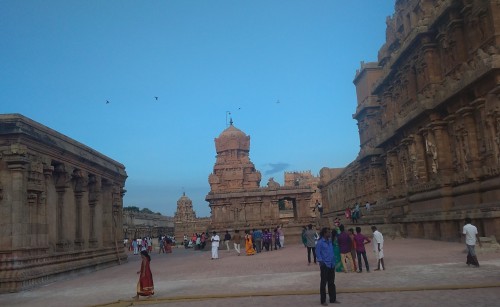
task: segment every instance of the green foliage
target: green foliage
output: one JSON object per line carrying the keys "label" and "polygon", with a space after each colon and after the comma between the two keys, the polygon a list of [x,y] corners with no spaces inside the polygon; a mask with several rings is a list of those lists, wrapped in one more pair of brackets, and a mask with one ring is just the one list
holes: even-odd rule
{"label": "green foliage", "polygon": [[140,211],[139,207],[135,206],[129,206],[122,208],[126,211],[139,212],[140,212]]}
{"label": "green foliage", "polygon": [[144,208],[140,211],[141,213],[154,214],[154,212],[147,208]]}

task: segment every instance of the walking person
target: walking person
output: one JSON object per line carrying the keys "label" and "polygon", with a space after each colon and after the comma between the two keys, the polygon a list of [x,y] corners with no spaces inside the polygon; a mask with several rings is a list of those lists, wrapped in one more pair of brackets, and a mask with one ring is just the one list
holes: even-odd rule
{"label": "walking person", "polygon": [[354,235],[354,240],[356,243],[356,250],[358,261],[358,273],[362,273],[362,264],[361,257],[363,257],[365,263],[366,271],[369,272],[369,266],[366,254],[365,246],[363,245],[370,243],[371,241],[370,239],[365,236],[361,233],[361,229],[360,227],[356,227],[356,235]]}
{"label": "walking person", "polygon": [[317,260],[316,254],[316,250],[315,237],[316,233],[312,228],[312,224],[310,224],[306,227],[309,228],[305,231],[304,235],[305,239],[305,244],[307,249],[308,265],[312,264],[311,263],[311,251],[312,251],[314,263],[315,265]]}
{"label": "walking person", "polygon": [[219,258],[218,253],[218,251],[220,239],[219,235],[217,235],[216,231],[213,231],[213,234],[211,238],[212,246],[211,250],[212,252],[212,260],[217,259]]}
{"label": "walking person", "polygon": [[245,245],[246,255],[249,256],[254,255],[256,252],[254,248],[253,249],[252,235],[251,235],[249,230],[246,230],[245,233]]}
{"label": "walking person", "polygon": [[140,254],[142,259],[140,271],[137,271],[137,274],[140,274],[139,280],[137,284],[137,294],[133,298],[138,301],[139,296],[148,296],[148,298],[154,295],[154,286],[153,279],[150,267],[150,263],[151,259],[147,251],[143,250]]}
{"label": "walking person", "polygon": [[224,242],[226,246],[226,250],[229,251],[230,251],[229,242],[230,244],[231,236],[227,230],[226,231],[226,232],[224,236]]}
{"label": "walking person", "polygon": [[137,255],[138,253],[138,244],[136,239],[135,238],[132,242],[133,249],[134,253],[134,255]]}
{"label": "walking person", "polygon": [[466,263],[468,266],[472,265],[476,267],[480,267],[475,251],[475,247],[476,241],[480,247],[482,247],[481,243],[479,239],[477,228],[471,224],[471,219],[467,217],[465,220],[465,225],[463,229],[462,235],[465,236],[465,241],[467,249],[468,254],[467,255],[467,259]]}
{"label": "walking person", "polygon": [[232,238],[234,246],[235,251],[237,252],[238,256],[240,256],[240,250],[241,236],[238,229],[236,229],[234,234]]}
{"label": "walking person", "polygon": [[318,242],[317,249],[317,259],[319,263],[320,267],[320,299],[321,305],[326,306],[329,304],[326,301],[326,286],[328,286],[328,290],[329,298],[330,303],[339,303],[336,299],[335,272],[335,256],[334,256],[332,243],[330,239],[330,232],[328,228],[323,228],[320,233],[320,238]]}
{"label": "walking person", "polygon": [[281,224],[279,227],[278,225],[278,230],[279,238],[280,248],[284,248],[284,244],[285,238],[283,230]]}
{"label": "walking person", "polygon": [[383,270],[385,270],[384,260],[383,245],[384,241],[382,233],[378,231],[376,226],[372,226],[371,228],[373,232],[373,248],[378,262],[376,271]]}

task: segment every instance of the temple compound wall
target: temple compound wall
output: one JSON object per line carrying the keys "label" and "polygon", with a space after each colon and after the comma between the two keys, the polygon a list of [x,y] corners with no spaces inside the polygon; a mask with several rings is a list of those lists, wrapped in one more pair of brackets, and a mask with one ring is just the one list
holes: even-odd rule
{"label": "temple compound wall", "polygon": [[123,165],[51,129],[18,114],[0,115],[0,217],[0,292],[15,292],[58,279],[70,274],[87,272],[119,264],[128,259],[122,247],[122,200],[125,192],[124,185],[127,176]]}
{"label": "temple compound wall", "polygon": [[365,217],[371,222],[396,224],[402,233],[414,237],[454,241],[459,240],[464,217],[469,216],[477,226],[481,236],[500,235],[500,54],[500,3],[492,0],[439,0],[397,0],[395,4],[395,14],[387,19],[386,42],[379,50],[377,63],[363,63],[354,80],[358,103],[354,118],[358,123],[361,150],[358,156],[338,177],[320,182],[324,202],[328,202],[332,215],[357,202],[375,202],[373,215]]}
{"label": "temple compound wall", "polygon": [[234,127],[231,120],[231,125],[218,136],[215,141],[217,155],[213,173],[208,177],[211,190],[206,197],[211,209],[211,228],[220,231],[238,229],[242,230],[256,228],[271,228],[281,225],[290,232],[295,232],[300,225],[299,234],[302,226],[314,221],[314,216],[310,206],[314,189],[307,184],[307,180],[300,180],[299,178],[308,179],[305,175],[290,176],[295,183],[295,178],[299,179],[297,184],[289,186],[281,186],[271,177],[266,187],[260,187],[261,173],[256,170],[249,157],[250,143],[250,137],[240,130]]}
{"label": "temple compound wall", "polygon": [[173,217],[156,214],[145,213],[128,210],[123,210],[123,234],[124,238],[133,239],[148,237],[158,238],[161,235],[167,235],[174,236],[174,219]]}

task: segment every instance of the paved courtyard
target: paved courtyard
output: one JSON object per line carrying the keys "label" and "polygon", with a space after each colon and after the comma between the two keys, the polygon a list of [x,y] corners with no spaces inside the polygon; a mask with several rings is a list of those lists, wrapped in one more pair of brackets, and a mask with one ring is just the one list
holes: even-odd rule
{"label": "paved courtyard", "polygon": [[[76,276],[24,292],[0,295],[0,306],[163,306],[319,306],[319,267],[314,265],[307,266],[306,249],[298,243],[286,242],[286,247],[280,250],[249,256],[237,256],[234,251],[220,250],[220,260],[211,260],[210,252],[180,248],[174,249],[172,254],[153,254],[151,265],[155,283],[155,295],[150,299],[141,298],[137,303],[132,300],[138,277],[136,273],[140,266],[140,257],[129,254],[129,263],[81,276]],[[479,252],[480,269],[465,266],[464,244],[399,238],[394,240],[387,239],[384,247],[386,270],[368,273],[336,273],[337,298],[343,305],[356,306],[493,306],[500,304],[500,252]],[[369,251],[368,258],[372,269],[376,266],[373,254]]]}

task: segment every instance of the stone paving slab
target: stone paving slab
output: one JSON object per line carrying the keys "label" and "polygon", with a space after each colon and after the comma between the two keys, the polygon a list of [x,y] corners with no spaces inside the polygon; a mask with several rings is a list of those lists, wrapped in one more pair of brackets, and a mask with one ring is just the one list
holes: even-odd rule
{"label": "stone paving slab", "polygon": [[[145,305],[167,306],[248,306],[257,304],[279,306],[319,306],[319,268],[315,265],[307,265],[306,249],[302,245],[294,244],[277,251],[265,252],[252,256],[237,256],[234,251],[220,251],[220,260],[211,260],[210,251],[196,251],[182,248],[174,249],[172,254],[153,254],[151,265],[155,283],[155,296],[151,299],[142,299],[138,302],[131,301],[138,278],[136,272],[140,266],[140,257],[129,254],[129,262],[118,266],[19,293],[0,294],[0,306],[94,306],[98,305],[117,306]],[[373,273],[336,273],[336,283],[339,294],[338,299],[353,306],[375,301],[388,306],[411,306],[415,299],[425,306],[440,305],[445,307],[448,300],[438,304],[440,297],[454,297],[454,307],[466,302],[474,302],[477,307],[492,301],[500,303],[500,252],[483,252],[479,254],[480,268],[470,268],[465,265],[464,244],[414,239],[387,240],[384,247],[387,270]],[[375,260],[370,251],[368,256],[371,267],[375,267]],[[182,301],[186,298],[197,297],[196,301]],[[478,286],[484,288],[470,289]]]}

